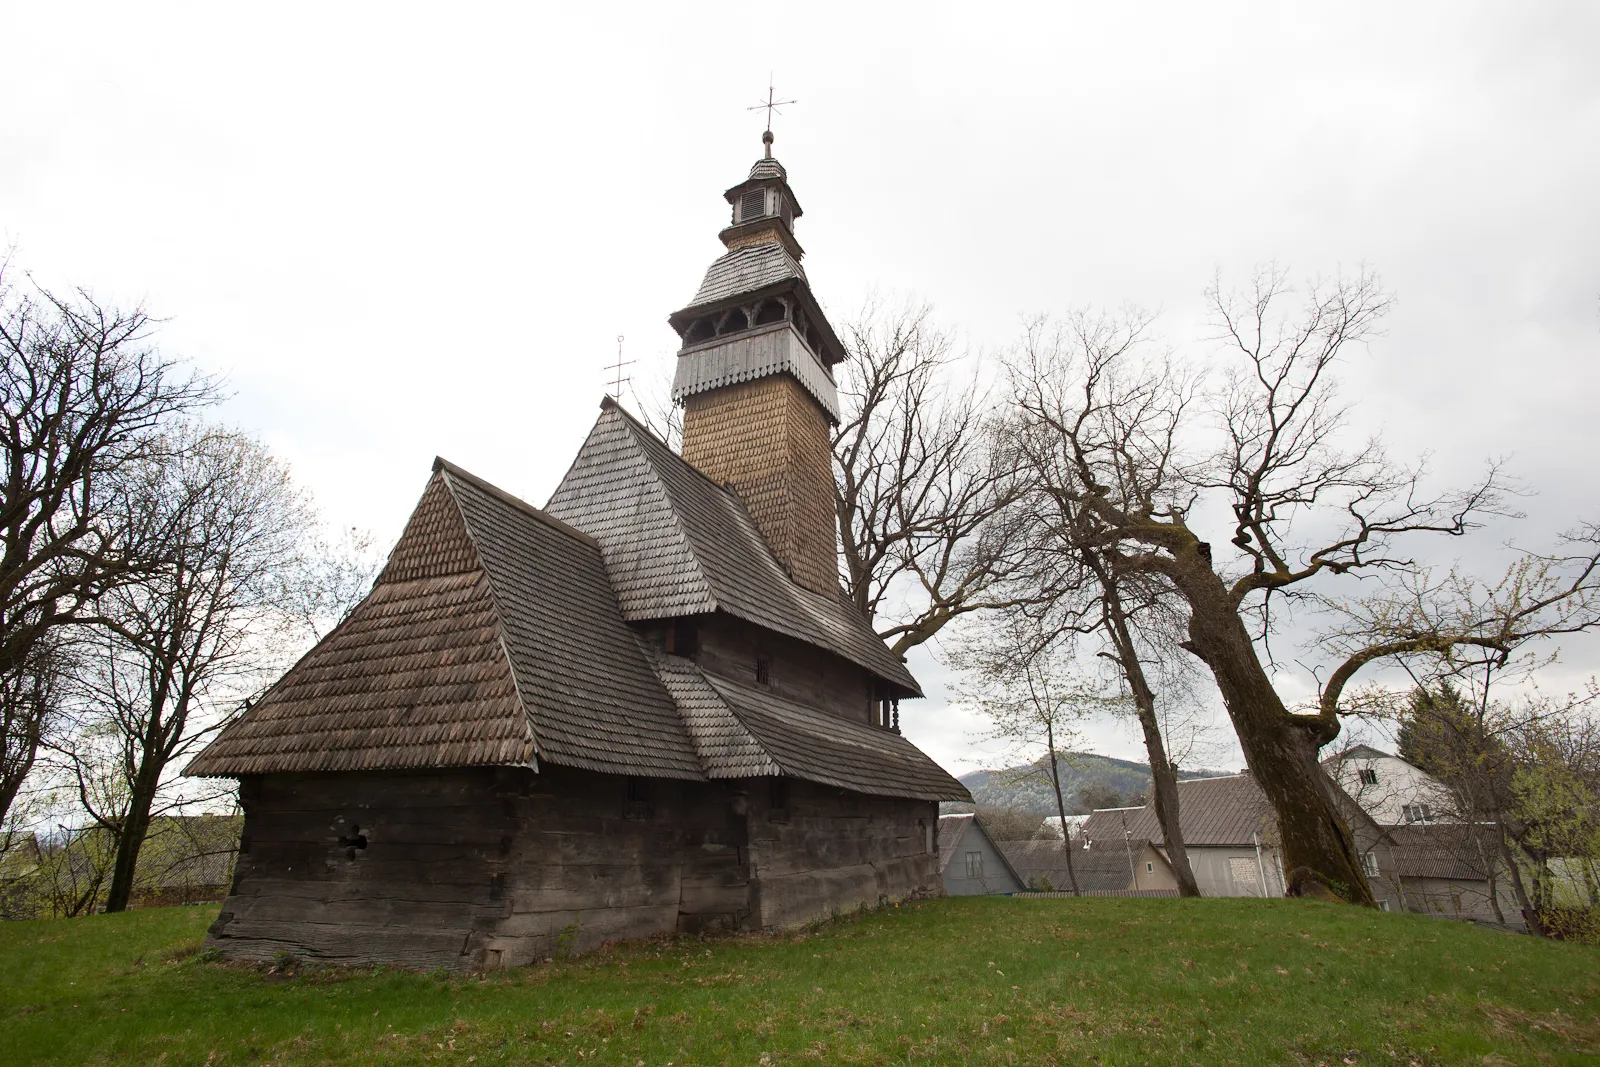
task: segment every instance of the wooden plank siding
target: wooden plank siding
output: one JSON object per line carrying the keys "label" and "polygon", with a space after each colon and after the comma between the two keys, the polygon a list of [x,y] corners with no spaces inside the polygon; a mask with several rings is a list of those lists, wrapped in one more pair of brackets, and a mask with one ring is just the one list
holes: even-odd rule
{"label": "wooden plank siding", "polygon": [[938,891],[937,861],[927,829],[938,816],[934,802],[865,796],[797,781],[787,783],[787,809],[774,812],[772,779],[699,782],[653,779],[645,801],[630,800],[629,778],[549,766],[541,774],[522,769],[472,769],[419,773],[265,775],[244,780],[245,829],[235,881],[207,942],[232,958],[267,962],[283,952],[340,965],[392,964],[421,969],[473,970],[525,964],[559,954],[585,951],[605,941],[714,929],[771,929]]}

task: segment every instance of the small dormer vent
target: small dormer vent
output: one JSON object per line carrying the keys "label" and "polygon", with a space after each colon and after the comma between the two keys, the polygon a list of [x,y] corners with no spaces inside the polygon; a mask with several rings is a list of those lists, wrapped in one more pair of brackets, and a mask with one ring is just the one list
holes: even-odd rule
{"label": "small dormer vent", "polygon": [[739,213],[741,222],[766,215],[766,198],[764,190],[754,190],[744,194],[741,199]]}

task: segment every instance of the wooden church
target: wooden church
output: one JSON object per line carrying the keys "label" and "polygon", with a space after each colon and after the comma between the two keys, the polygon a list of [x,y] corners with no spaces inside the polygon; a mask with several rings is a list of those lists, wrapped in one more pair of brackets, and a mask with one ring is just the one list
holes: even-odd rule
{"label": "wooden church", "polygon": [[898,700],[921,695],[917,683],[838,589],[829,426],[839,419],[833,368],[846,354],[809,289],[793,227],[802,211],[765,134],[766,155],[725,195],[733,210],[724,245],[689,305],[668,319],[681,337],[673,397],[684,406],[681,456],[609,400],[546,509],[540,510],[441,459],[369,596],[186,769],[189,775],[238,778],[245,820],[236,877],[208,943],[230,957],[267,960],[282,952],[338,963],[481,969],[517,965],[619,939],[711,929],[773,930],[836,913],[941,892],[936,840],[939,800],[969,799],[966,789],[898,733]]}

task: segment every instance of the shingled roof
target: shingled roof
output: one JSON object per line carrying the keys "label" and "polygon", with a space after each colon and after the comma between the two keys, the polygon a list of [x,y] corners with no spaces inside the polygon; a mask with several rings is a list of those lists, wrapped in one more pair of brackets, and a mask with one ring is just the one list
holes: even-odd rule
{"label": "shingled roof", "polygon": [[[1247,775],[1181,780],[1177,783],[1181,830],[1186,846],[1253,846],[1258,834],[1261,841],[1268,841],[1276,832],[1275,815],[1266,797],[1252,776]],[[1152,804],[1140,808],[1096,810],[1085,823],[1082,832],[1091,842],[1122,842],[1125,828],[1132,836],[1163,844],[1164,837]]]}
{"label": "shingled roof", "polygon": [[922,695],[916,680],[844,597],[816,594],[790,580],[735,493],[710,481],[615,404],[608,401],[568,473],[547,504],[547,512],[592,536],[600,545],[625,618],[635,622],[721,611],[844,657],[898,687],[906,695]]}
{"label": "shingled roof", "polygon": [[713,305],[730,297],[751,293],[792,280],[805,281],[804,268],[780,243],[764,243],[734,249],[715,260],[708,269],[699,288],[685,311]]}
{"label": "shingled roof", "polygon": [[[372,592],[356,609],[185,769],[192,776],[555,764],[611,773],[696,780],[785,775],[869,794],[969,801],[966,789],[898,733],[837,717],[757,688],[704,673],[694,662],[652,649],[628,625],[596,540],[441,459]],[[692,552],[681,565],[696,567]]]}
{"label": "shingled roof", "polygon": [[591,539],[448,463],[436,461],[434,476],[373,590],[354,612],[283,677],[271,691],[191,762],[185,773],[202,777],[291,771],[335,771],[536,764],[537,760],[605,772],[699,779],[705,776],[674,702],[660,684],[631,628],[621,618],[597,545]]}

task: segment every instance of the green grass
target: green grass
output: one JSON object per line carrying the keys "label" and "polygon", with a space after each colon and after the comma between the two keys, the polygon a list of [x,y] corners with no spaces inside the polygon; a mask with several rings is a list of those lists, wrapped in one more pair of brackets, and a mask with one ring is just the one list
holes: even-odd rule
{"label": "green grass", "polygon": [[478,978],[380,971],[272,973],[214,963],[197,951],[212,909],[180,908],[71,920],[0,924],[0,1064],[603,1064],[1014,1063],[1179,1064],[1198,1063],[1411,1064],[1593,1063],[1600,1052],[1600,952],[1434,920],[1295,901],[963,898],[902,907],[833,923],[801,936],[677,940],[620,947],[583,958]]}

